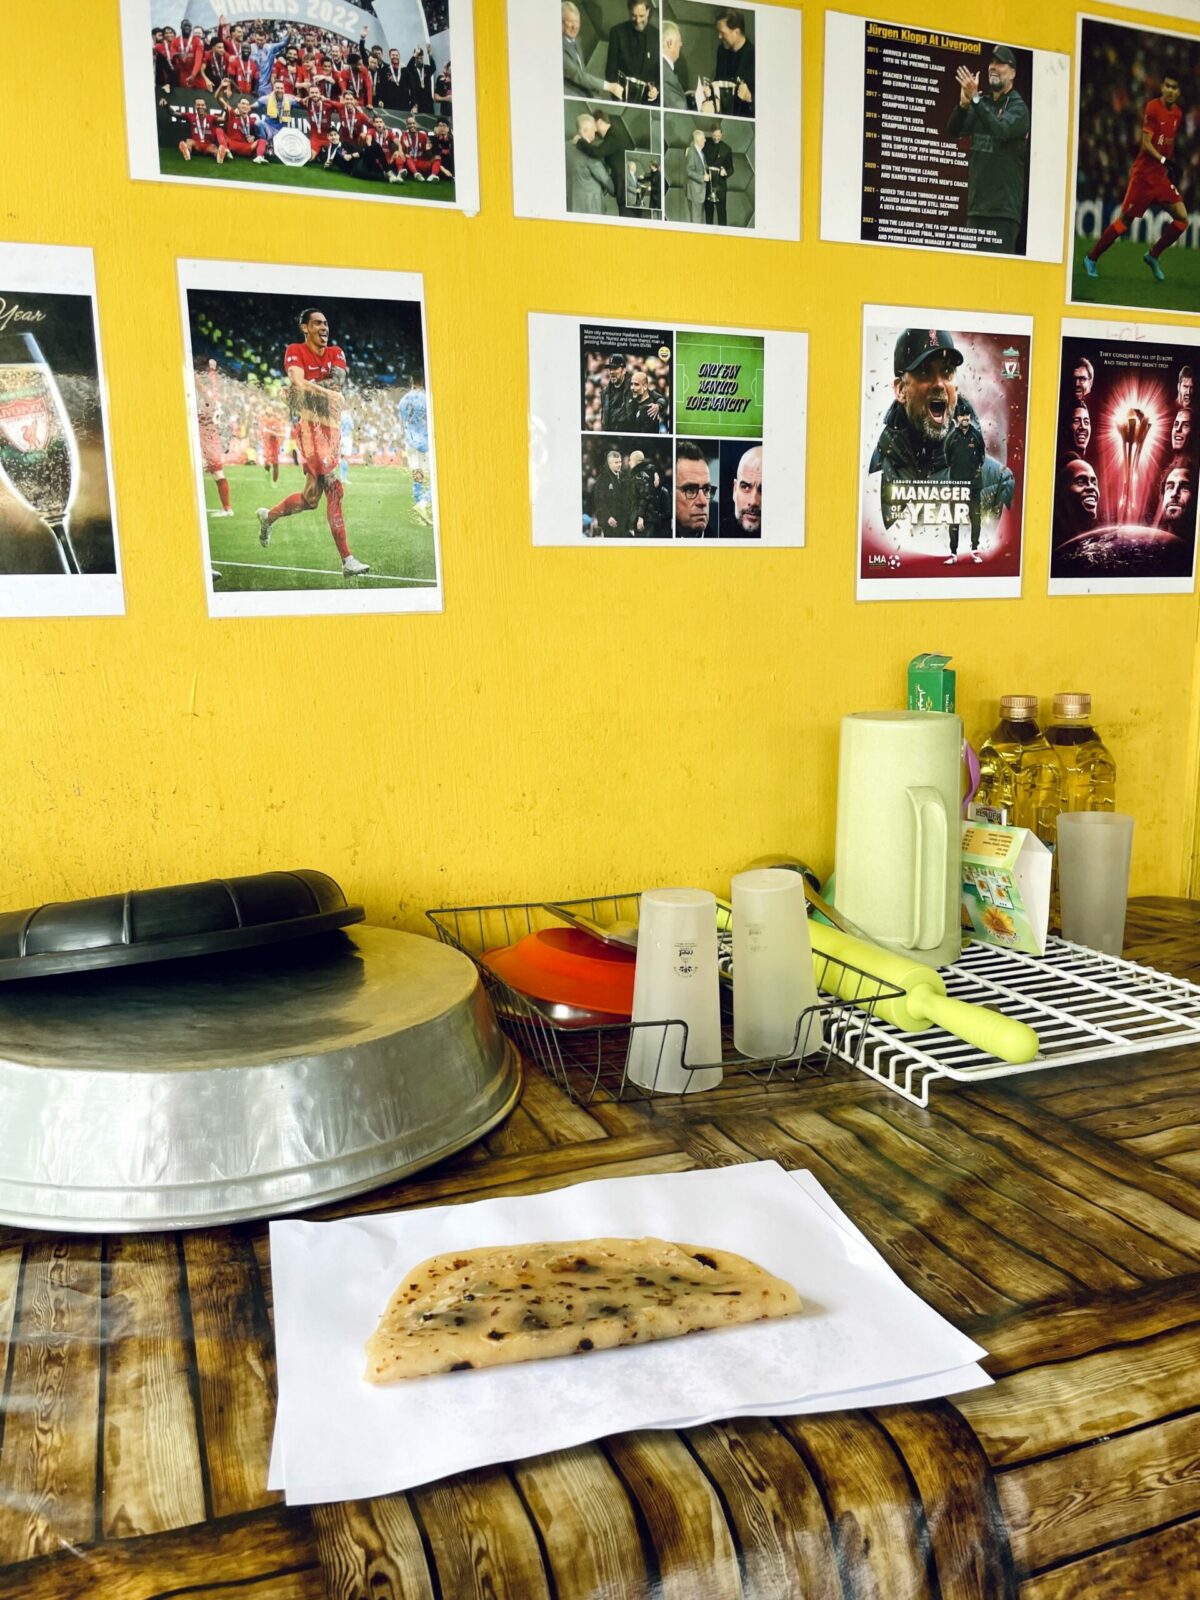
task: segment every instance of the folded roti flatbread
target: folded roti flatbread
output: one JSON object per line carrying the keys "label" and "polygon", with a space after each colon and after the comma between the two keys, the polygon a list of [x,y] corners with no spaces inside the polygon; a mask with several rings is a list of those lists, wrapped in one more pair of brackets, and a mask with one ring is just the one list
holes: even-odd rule
{"label": "folded roti flatbread", "polygon": [[612,1348],[796,1313],[803,1305],[794,1288],[743,1257],[725,1251],[659,1240],[607,1238],[468,1250],[433,1257],[413,1269],[397,1289],[367,1347],[367,1381],[377,1383]]}

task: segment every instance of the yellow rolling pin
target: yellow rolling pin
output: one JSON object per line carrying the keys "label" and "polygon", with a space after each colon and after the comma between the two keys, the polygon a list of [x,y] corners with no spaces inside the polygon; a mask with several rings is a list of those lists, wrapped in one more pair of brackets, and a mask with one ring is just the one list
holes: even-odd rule
{"label": "yellow rolling pin", "polygon": [[842,999],[870,1006],[871,998],[855,973],[842,970],[836,982],[829,982],[840,970],[827,968],[823,957],[847,964],[906,991],[903,997],[880,1000],[874,1005],[874,1015],[906,1032],[921,1032],[933,1023],[994,1057],[1018,1065],[1035,1060],[1040,1046],[1036,1032],[1025,1023],[992,1010],[947,996],[942,978],[935,969],[850,936],[813,919],[809,923],[817,985]]}

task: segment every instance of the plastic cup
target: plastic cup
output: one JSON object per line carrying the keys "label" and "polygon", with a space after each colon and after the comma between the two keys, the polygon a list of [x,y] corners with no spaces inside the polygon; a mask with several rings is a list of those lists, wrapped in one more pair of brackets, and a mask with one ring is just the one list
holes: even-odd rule
{"label": "plastic cup", "polygon": [[734,1044],[740,1053],[752,1059],[800,1059],[824,1044],[820,1014],[808,1018],[801,1037],[796,1038],[802,1012],[818,1004],[803,882],[796,872],[778,867],[743,871],[732,878]]}
{"label": "plastic cup", "polygon": [[632,1015],[633,1023],[662,1023],[666,1026],[641,1026],[632,1028],[627,1063],[627,1078],[645,1089],[674,1095],[716,1087],[723,1079],[715,896],[705,890],[669,889],[646,890],[641,894]]}
{"label": "plastic cup", "polygon": [[1063,938],[1109,955],[1122,955],[1134,821],[1132,815],[1106,812],[1073,812],[1060,814],[1057,820],[1057,849]]}

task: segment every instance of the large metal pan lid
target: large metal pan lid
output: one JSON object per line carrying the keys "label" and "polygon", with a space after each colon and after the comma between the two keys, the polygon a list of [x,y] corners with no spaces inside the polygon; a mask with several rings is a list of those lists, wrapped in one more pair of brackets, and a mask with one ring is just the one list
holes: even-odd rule
{"label": "large metal pan lid", "polygon": [[317,934],[364,920],[363,907],[349,904],[339,885],[324,873],[308,869],[264,873],[43,905],[0,914],[0,981],[35,977],[232,951]]}

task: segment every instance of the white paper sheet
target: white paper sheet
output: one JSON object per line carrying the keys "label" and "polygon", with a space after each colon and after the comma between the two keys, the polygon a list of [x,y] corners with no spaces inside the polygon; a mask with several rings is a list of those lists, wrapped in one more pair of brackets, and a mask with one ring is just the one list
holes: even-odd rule
{"label": "white paper sheet", "polygon": [[[391,1493],[477,1466],[543,1453],[638,1427],[682,1427],[725,1416],[834,1409],[956,1392],[988,1380],[970,1364],[984,1352],[906,1288],[862,1237],[839,1222],[810,1174],[799,1184],[773,1162],[665,1176],[600,1180],[547,1193],[324,1224],[288,1221],[270,1225],[280,1397],[271,1483],[284,1476],[290,1505]],[[647,1233],[741,1252],[799,1287],[806,1309],[797,1317],[641,1347],[475,1372],[467,1382],[441,1375],[377,1390],[363,1381],[364,1346],[403,1271],[417,1261],[470,1241],[476,1246]],[[921,1395],[903,1386],[923,1379]],[[929,1390],[934,1372],[947,1378]]]}

